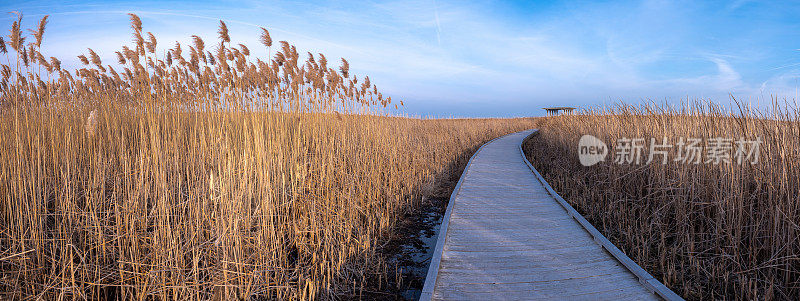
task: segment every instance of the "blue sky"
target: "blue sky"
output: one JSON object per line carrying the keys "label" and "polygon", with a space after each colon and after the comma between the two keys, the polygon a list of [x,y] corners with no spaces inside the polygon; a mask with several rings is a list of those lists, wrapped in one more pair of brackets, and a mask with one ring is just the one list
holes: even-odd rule
{"label": "blue sky", "polygon": [[[800,73],[800,3],[788,1],[571,1],[567,2],[503,1],[312,1],[308,2],[192,1],[1,1],[0,11],[23,11],[25,27],[31,27],[45,14],[51,15],[42,53],[61,58],[65,65],[77,65],[77,56],[91,46],[108,63],[115,61],[113,52],[131,41],[126,12],[139,13],[146,31],[152,31],[159,40],[159,48],[173,47],[175,40],[186,44],[193,33],[209,42],[216,39],[217,19],[227,21],[233,41],[247,44],[255,55],[266,56],[266,50],[258,44],[259,25],[269,29],[275,41],[287,40],[301,51],[322,52],[332,61],[340,57],[348,58],[355,73],[368,76],[386,95],[405,100],[407,114],[418,116],[542,116],[541,107],[552,105],[596,106],[623,100],[634,103],[647,99],[676,103],[683,99],[709,99],[726,105],[730,94],[755,105],[768,103],[770,96],[797,98]],[[0,25],[7,31],[14,16],[1,14]]]}

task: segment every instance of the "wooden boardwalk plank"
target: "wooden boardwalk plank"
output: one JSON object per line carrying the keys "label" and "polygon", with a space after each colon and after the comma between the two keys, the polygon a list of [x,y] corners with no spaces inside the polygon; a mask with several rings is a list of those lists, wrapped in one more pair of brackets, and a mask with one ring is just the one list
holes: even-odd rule
{"label": "wooden boardwalk plank", "polygon": [[551,300],[656,299],[660,296],[667,299],[680,299],[677,295],[661,292],[666,288],[641,269],[631,269],[631,261],[614,247],[607,246],[607,241],[594,228],[588,229],[582,217],[576,218],[574,209],[566,207],[552,190],[528,164],[520,152],[520,144],[533,131],[524,131],[498,138],[483,146],[471,159],[451,198],[422,295],[421,300]]}

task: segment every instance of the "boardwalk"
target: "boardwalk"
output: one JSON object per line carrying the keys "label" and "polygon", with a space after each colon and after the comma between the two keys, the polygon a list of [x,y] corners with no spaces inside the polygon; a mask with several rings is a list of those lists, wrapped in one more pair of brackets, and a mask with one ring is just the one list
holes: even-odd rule
{"label": "boardwalk", "polygon": [[[524,131],[499,138],[483,146],[470,162],[450,201],[422,295],[420,300],[471,300],[588,299],[639,300],[660,298],[652,291],[662,289],[665,299],[680,299],[613,247],[608,241],[592,228],[590,232],[581,223],[582,217],[575,219],[576,211],[565,210],[558,199],[549,193],[549,186],[543,185],[529,167],[521,153],[520,144],[533,131]],[[625,258],[621,260],[613,256],[614,251]]]}

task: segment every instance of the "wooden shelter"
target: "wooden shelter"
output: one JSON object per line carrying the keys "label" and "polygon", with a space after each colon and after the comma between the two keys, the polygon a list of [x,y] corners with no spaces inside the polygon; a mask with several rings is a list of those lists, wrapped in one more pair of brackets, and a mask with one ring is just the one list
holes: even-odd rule
{"label": "wooden shelter", "polygon": [[577,108],[571,107],[548,107],[542,109],[546,110],[546,116],[556,116],[564,114],[568,115],[573,113],[572,112],[572,111]]}

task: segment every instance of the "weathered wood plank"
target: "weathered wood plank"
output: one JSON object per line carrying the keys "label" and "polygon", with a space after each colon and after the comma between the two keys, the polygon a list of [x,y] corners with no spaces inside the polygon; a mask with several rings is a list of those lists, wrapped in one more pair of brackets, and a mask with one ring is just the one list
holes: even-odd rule
{"label": "weathered wood plank", "polygon": [[[624,281],[628,283],[630,287],[642,287],[636,283],[627,281],[634,276],[630,275],[619,274],[613,276],[593,277],[573,278],[551,281],[531,282],[491,283],[456,283],[440,290],[442,292],[482,293],[500,290],[504,291],[531,292],[536,292],[562,296],[601,293],[608,290],[607,283],[615,283],[619,281]],[[622,289],[626,286],[615,286],[610,289]],[[546,298],[550,296],[542,296]]]}
{"label": "weathered wood plank", "polygon": [[[610,289],[599,289],[600,291],[584,291],[584,287],[591,289],[598,289],[593,286],[582,286],[578,283],[558,283],[551,289],[512,290],[503,285],[493,284],[486,287],[486,291],[477,292],[471,291],[444,290],[435,294],[436,299],[453,300],[561,300],[642,300],[641,296],[651,294],[640,285],[634,284],[619,286]],[[591,278],[590,282],[595,280]]]}

